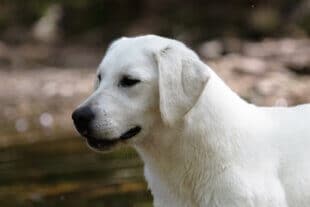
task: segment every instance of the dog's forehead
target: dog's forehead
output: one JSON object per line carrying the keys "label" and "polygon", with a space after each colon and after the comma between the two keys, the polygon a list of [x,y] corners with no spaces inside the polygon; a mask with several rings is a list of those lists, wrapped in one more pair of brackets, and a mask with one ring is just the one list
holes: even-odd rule
{"label": "dog's forehead", "polygon": [[107,52],[99,66],[98,70],[103,73],[112,71],[114,73],[120,70],[124,70],[124,68],[136,67],[137,68],[142,68],[148,65],[149,66],[153,64],[152,57],[153,53],[157,50],[160,43],[162,44],[162,40],[157,38],[154,39],[150,38],[123,38],[118,40],[112,44],[110,48]]}

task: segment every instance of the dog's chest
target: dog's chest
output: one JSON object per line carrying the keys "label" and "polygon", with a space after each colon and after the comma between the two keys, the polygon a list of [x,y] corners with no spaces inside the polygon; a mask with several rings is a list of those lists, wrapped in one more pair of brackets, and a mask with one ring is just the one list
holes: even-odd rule
{"label": "dog's chest", "polygon": [[181,207],[194,206],[189,198],[188,194],[189,193],[185,192],[190,190],[187,188],[182,184],[177,182],[177,180],[180,180],[180,176],[175,173],[171,173],[164,175],[160,173],[152,171],[147,167],[145,167],[145,177],[147,181],[149,187],[154,198],[154,206],[157,207],[163,207],[167,206],[172,207]]}
{"label": "dog's chest", "polygon": [[[145,176],[154,198],[154,207],[191,207],[195,206],[200,207],[235,206],[250,206],[283,207],[287,207],[287,206],[283,189],[278,179],[274,178],[268,179],[268,185],[262,185],[263,181],[267,179],[262,176],[256,175],[255,180],[247,176],[230,176],[229,172],[227,176],[217,176],[210,178],[206,174],[202,174],[202,177],[190,177],[182,176],[183,172],[177,169],[172,173],[161,174],[151,168],[145,167]],[[207,182],[211,180],[213,182]]]}
{"label": "dog's chest", "polygon": [[186,171],[179,169],[172,170],[168,171],[162,171],[160,172],[154,169],[145,166],[145,176],[146,180],[154,198],[154,206],[157,207],[186,207],[201,206],[202,201],[208,199],[207,197],[213,193],[210,193],[211,189],[207,189],[208,186],[203,182],[199,183],[196,182],[204,181],[200,178],[196,177],[190,177],[190,170]]}

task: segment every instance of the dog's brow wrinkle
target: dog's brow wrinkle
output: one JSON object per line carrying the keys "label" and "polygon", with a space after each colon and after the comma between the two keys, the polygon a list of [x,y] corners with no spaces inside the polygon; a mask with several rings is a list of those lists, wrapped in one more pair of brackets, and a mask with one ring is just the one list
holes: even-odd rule
{"label": "dog's brow wrinkle", "polygon": [[162,55],[165,55],[168,51],[169,50],[172,48],[169,46],[168,46],[166,47],[160,51],[161,56]]}

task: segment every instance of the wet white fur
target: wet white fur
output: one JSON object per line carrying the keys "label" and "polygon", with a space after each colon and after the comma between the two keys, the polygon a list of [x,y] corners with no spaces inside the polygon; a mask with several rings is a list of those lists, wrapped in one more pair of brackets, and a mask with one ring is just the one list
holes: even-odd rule
{"label": "wet white fur", "polygon": [[[97,107],[98,118],[96,126],[98,137],[112,138],[118,136],[132,126],[138,124],[142,126],[142,132],[128,142],[136,148],[145,164],[145,176],[154,198],[154,207],[306,207],[310,206],[310,104],[287,108],[275,107],[258,107],[244,101],[227,86],[209,67],[200,61],[196,54],[180,42],[152,35],[131,38],[123,38],[112,43],[97,72],[102,73],[103,79],[94,93],[85,103]],[[116,83],[123,73],[129,73],[143,81],[132,88],[120,89]]]}

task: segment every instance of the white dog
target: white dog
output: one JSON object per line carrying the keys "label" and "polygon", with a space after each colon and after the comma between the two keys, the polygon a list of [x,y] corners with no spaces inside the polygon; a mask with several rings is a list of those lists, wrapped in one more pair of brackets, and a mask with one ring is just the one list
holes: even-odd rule
{"label": "white dog", "polygon": [[310,104],[287,108],[275,107],[258,107],[244,101],[236,94],[206,65],[198,57],[195,53],[180,42],[152,35],[131,38],[122,38],[112,43],[99,67],[95,92],[72,114],[77,130],[87,139],[88,145],[99,151],[108,149],[122,143],[129,143],[137,150],[145,164],[145,176],[154,197],[154,206],[160,207],[310,207]]}

